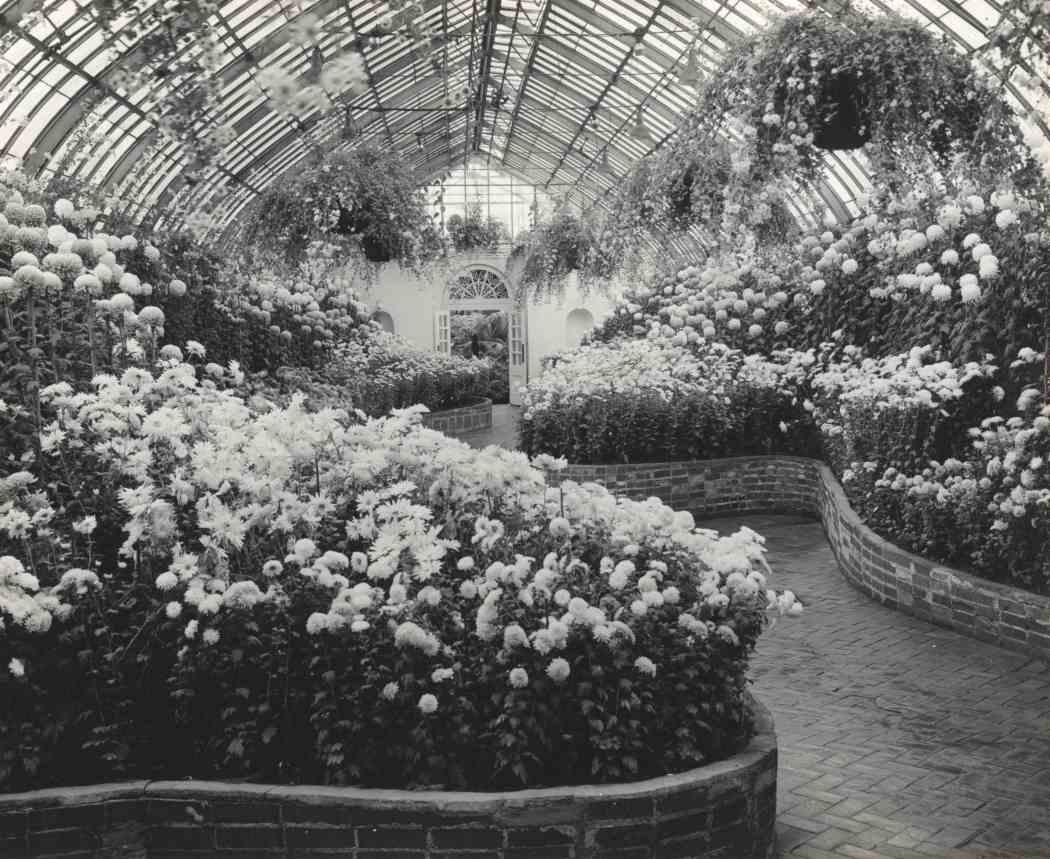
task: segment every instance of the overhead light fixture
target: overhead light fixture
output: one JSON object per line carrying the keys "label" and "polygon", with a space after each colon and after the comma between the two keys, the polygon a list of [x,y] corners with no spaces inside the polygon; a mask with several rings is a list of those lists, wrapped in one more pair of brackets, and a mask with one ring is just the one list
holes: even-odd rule
{"label": "overhead light fixture", "polygon": [[653,138],[651,133],[646,125],[644,120],[643,109],[639,107],[636,115],[636,119],[634,127],[632,131],[632,136],[636,139],[647,144],[652,142]]}
{"label": "overhead light fixture", "polygon": [[421,151],[425,149],[424,138],[423,131],[418,131],[420,132],[416,132],[416,141],[417,149]]}

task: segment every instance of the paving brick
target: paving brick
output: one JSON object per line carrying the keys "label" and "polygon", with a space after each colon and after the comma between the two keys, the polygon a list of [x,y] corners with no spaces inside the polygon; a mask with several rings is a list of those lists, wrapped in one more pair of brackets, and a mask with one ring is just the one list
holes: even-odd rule
{"label": "paving brick", "polygon": [[976,843],[976,835],[991,845],[1049,847],[1035,839],[1047,827],[1044,809],[1050,806],[1050,732],[1046,731],[1045,713],[1050,711],[1050,666],[880,605],[845,581],[820,525],[796,517],[750,514],[699,523],[729,533],[744,523],[766,537],[772,587],[792,589],[807,606],[801,618],[781,621],[761,638],[752,667],[755,693],[772,709],[779,741],[778,827],[795,835],[783,857],[875,859],[923,859],[927,856],[978,859],[979,853],[962,856],[959,845]]}

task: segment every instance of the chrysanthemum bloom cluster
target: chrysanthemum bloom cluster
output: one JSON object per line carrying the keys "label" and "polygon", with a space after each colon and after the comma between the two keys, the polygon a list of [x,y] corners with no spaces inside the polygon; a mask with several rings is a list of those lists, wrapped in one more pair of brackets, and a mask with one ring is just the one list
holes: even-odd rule
{"label": "chrysanthemum bloom cluster", "polygon": [[912,524],[909,530],[914,547],[996,579],[1008,579],[1041,592],[1050,591],[1050,569],[1047,538],[1050,509],[1050,482],[1045,465],[1050,459],[1050,408],[1042,403],[1037,390],[1035,397],[1022,395],[1017,404],[1021,414],[1006,418],[994,414],[968,430],[971,449],[955,457],[930,461],[920,470],[910,470],[875,462],[855,463],[850,470],[851,492]]}
{"label": "chrysanthemum bloom cluster", "polygon": [[303,390],[318,402],[353,404],[355,408],[364,408],[371,414],[384,414],[391,409],[421,403],[434,410],[456,407],[486,391],[494,368],[489,360],[448,355],[420,348],[400,337],[384,331],[375,324],[361,327],[352,339],[343,340],[334,348],[324,366],[315,370],[287,369],[281,372],[281,381],[291,390]]}
{"label": "chrysanthemum bloom cluster", "polygon": [[[1001,189],[983,193],[908,195],[871,204],[869,211],[848,225],[826,224],[802,236],[792,248],[735,248],[730,252],[712,254],[702,267],[690,266],[645,286],[627,290],[614,315],[604,324],[602,337],[624,332],[703,351],[712,340],[761,353],[787,345],[819,345],[808,339],[831,319],[842,316],[850,329],[859,328],[856,345],[867,341],[869,332],[889,341],[929,328],[914,319],[885,321],[886,330],[868,331],[877,307],[892,301],[898,316],[916,304],[929,314],[930,324],[960,301],[973,314],[979,313],[990,290],[999,290],[1016,278],[1025,283],[1032,278],[1025,260],[1039,245],[1038,207],[1022,195]],[[915,343],[897,339],[899,351]]]}
{"label": "chrysanthemum bloom cluster", "polygon": [[[120,597],[123,648],[168,648],[178,716],[188,724],[214,724],[219,761],[254,756],[242,706],[219,705],[224,694],[255,708],[267,701],[289,754],[320,779],[481,784],[624,777],[697,764],[729,750],[709,730],[712,701],[722,702],[730,746],[745,742],[750,724],[742,692],[745,661],[767,615],[801,611],[793,595],[768,592],[759,537],[746,531],[722,540],[659,502],[620,501],[598,485],[546,485],[564,464],[545,456],[535,469],[524,454],[490,448],[480,452],[419,426],[420,408],[361,424],[338,410],[307,411],[300,396],[285,407],[250,404],[221,386],[238,374],[223,367],[199,380],[192,366],[169,359],[155,375],[139,368],[97,378],[92,393],[57,384],[42,392],[50,439],[45,458],[77,462],[104,492],[97,497],[88,486],[36,488],[28,471],[6,478],[1,539],[4,609],[23,627],[54,636],[67,624],[84,624]],[[673,749],[656,748],[660,719],[632,729],[650,759],[632,764],[594,744],[578,706],[594,684],[619,689],[632,713],[644,696],[672,708],[660,718],[683,723],[687,706],[705,713],[688,743]],[[426,765],[387,743],[391,724],[414,732],[413,747],[444,750]],[[15,655],[27,671],[46,676],[50,651],[21,637]],[[555,727],[574,739],[538,756],[535,738]],[[547,702],[549,709],[508,728],[505,719],[531,702]],[[285,659],[317,670],[283,671]],[[689,691],[672,695],[663,686],[684,682]],[[54,602],[35,597],[37,579]]]}

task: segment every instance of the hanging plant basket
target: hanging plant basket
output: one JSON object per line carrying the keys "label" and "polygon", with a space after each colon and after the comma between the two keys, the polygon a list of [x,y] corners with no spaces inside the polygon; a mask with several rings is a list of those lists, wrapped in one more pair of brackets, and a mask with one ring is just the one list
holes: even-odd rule
{"label": "hanging plant basket", "polygon": [[818,148],[828,150],[853,150],[863,147],[871,138],[871,110],[862,83],[855,73],[848,71],[840,71],[825,80],[817,107],[816,120],[814,124],[814,145]]}
{"label": "hanging plant basket", "polygon": [[359,238],[362,250],[366,259],[374,263],[385,263],[391,261],[394,255],[394,250],[384,238],[376,234],[373,228],[374,219],[364,210],[350,210],[339,204],[339,215],[335,231],[343,235],[355,235]]}

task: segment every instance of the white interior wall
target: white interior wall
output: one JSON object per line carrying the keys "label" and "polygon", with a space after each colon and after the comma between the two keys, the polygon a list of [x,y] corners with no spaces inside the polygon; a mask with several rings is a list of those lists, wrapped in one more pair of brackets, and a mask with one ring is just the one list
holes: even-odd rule
{"label": "white interior wall", "polygon": [[[430,349],[435,347],[434,313],[446,302],[444,287],[444,273],[436,273],[429,280],[401,270],[395,262],[382,266],[373,284],[357,287],[360,298],[374,310],[383,310],[392,317],[396,333],[419,346]],[[569,316],[575,309],[587,310],[593,317],[595,324],[599,324],[613,309],[613,300],[594,292],[585,295],[580,291],[577,274],[573,273],[568,278],[562,295],[541,303],[529,303],[527,313],[528,377],[530,381],[540,377],[542,358],[578,343],[580,331],[575,319],[570,321]],[[452,275],[473,264],[482,263],[504,271],[505,256],[500,255],[465,254],[455,259],[446,276]]]}

